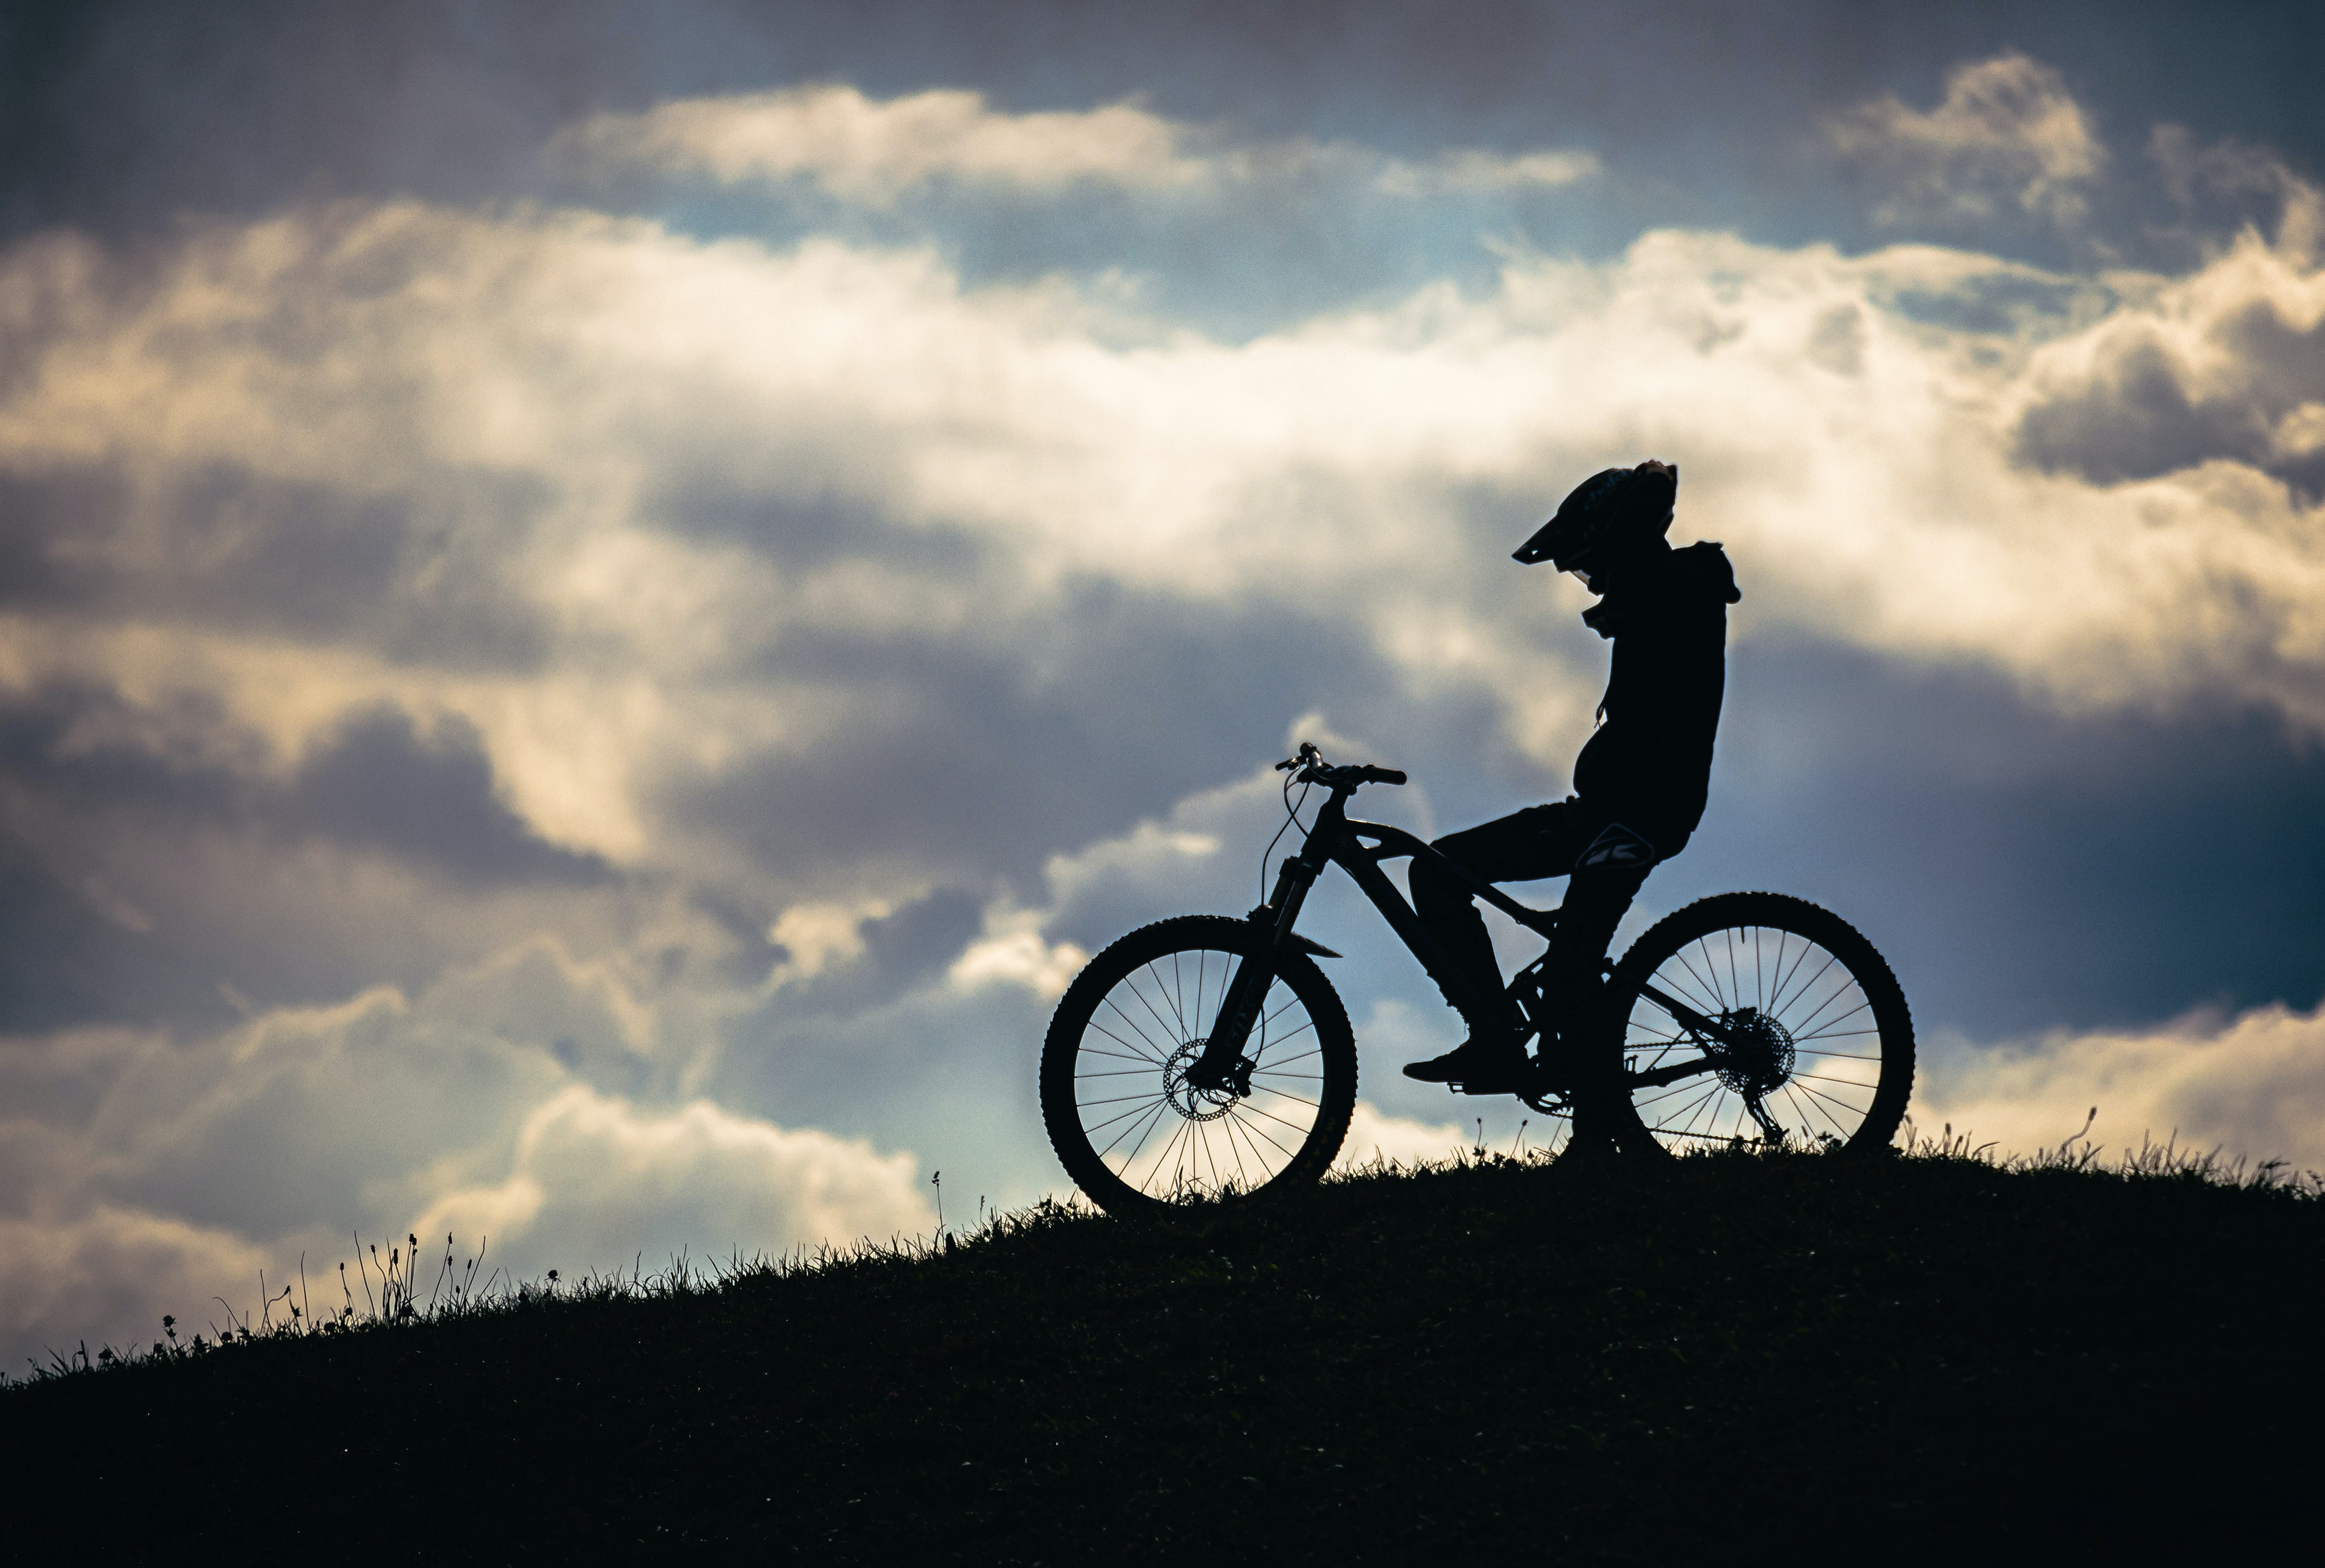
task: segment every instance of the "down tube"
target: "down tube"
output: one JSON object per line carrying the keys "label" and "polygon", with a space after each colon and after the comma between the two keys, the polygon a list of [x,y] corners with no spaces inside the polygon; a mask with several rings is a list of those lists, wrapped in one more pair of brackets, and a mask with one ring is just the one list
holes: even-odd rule
{"label": "down tube", "polygon": [[1477,1004],[1480,1014],[1490,1010],[1496,999],[1478,998],[1470,985],[1457,977],[1450,978],[1438,946],[1374,858],[1360,852],[1335,856],[1438,984],[1454,993],[1462,994]]}

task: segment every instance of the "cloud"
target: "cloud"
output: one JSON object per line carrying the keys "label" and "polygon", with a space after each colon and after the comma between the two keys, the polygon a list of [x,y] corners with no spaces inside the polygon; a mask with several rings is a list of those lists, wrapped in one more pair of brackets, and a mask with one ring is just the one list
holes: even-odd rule
{"label": "cloud", "polygon": [[1375,188],[1390,196],[1416,198],[1461,192],[1520,190],[1532,188],[1556,189],[1595,178],[1603,171],[1595,154],[1575,152],[1545,152],[1512,157],[1473,149],[1443,153],[1426,162],[1389,160],[1374,180]]}
{"label": "cloud", "polygon": [[2187,127],[2164,123],[2154,127],[2148,149],[2171,198],[2189,216],[2209,211],[2215,233],[2247,228],[2258,230],[2274,221],[2276,244],[2282,250],[2314,260],[2325,234],[2325,193],[2296,172],[2276,152],[2228,139],[2202,143]]}
{"label": "cloud", "polygon": [[[2234,463],[2283,481],[2313,504],[2325,491],[2325,280],[2311,255],[2249,231],[2195,274],[2163,284],[2082,332],[2044,346],[2029,364],[2029,399],[2015,426],[2018,454],[2046,471],[2073,473],[2101,485],[2146,479],[2215,461]],[[2296,186],[2287,203],[2316,203],[2317,192]]]}
{"label": "cloud", "polygon": [[2234,1158],[2286,1160],[2295,1170],[2325,1170],[2325,1009],[2297,1012],[2280,1004],[2250,1010],[2231,1019],[2200,1013],[2154,1029],[2054,1034],[2016,1047],[1950,1052],[1925,1066],[1912,1114],[1925,1134],[1945,1123],[2007,1151],[2028,1152],[2059,1143],[2081,1128],[2089,1108],[2098,1111],[2089,1137],[2120,1150],[2172,1139],[2200,1152],[2217,1148]]}
{"label": "cloud", "polygon": [[1828,123],[1825,134],[1839,152],[1895,181],[1876,215],[1885,224],[1986,222],[2004,202],[2052,224],[2070,225],[2087,211],[2086,189],[2107,164],[2107,153],[2057,70],[2017,52],[2006,52],[1984,60],[1959,65],[1947,73],[1943,100],[1933,109],[1916,110],[1887,96]]}
{"label": "cloud", "polygon": [[[2296,707],[2314,654],[2296,624],[2262,663],[2209,619],[2224,585],[2298,604],[2316,570],[2296,503],[2246,470],[2173,469],[2136,490],[2096,489],[2022,472],[1993,410],[2024,398],[2045,328],[1949,334],[1913,313],[2013,270],[1964,255],[1902,249],[1857,260],[1684,234],[1653,234],[1604,268],[1521,259],[1481,298],[1426,290],[1391,309],[1330,316],[1241,346],[1177,338],[1117,344],[1088,333],[1085,302],[1051,291],[968,291],[929,255],[810,242],[783,253],[567,213],[502,218],[407,208],[296,217],[200,238],[157,285],[114,309],[89,300],[0,415],[0,465],[56,473],[100,430],[121,463],[161,473],[221,460],[359,493],[438,486],[477,470],[538,501],[479,521],[498,557],[527,565],[505,593],[509,612],[557,630],[530,667],[443,666],[392,646],[96,615],[0,623],[15,669],[149,688],[192,685],[287,755],[359,706],[388,701],[457,715],[482,737],[508,805],[543,839],[623,864],[671,840],[656,793],[920,719],[913,685],[783,677],[787,651],[833,640],[1024,666],[1070,581],[1224,607],[1254,594],[1338,613],[1416,690],[1483,687],[1510,695],[1512,729],[1549,762],[1567,748],[1581,679],[1523,623],[1518,584],[1480,578],[1481,561],[1433,546],[1479,491],[1540,503],[1611,450],[1656,449],[1690,461],[1684,512],[1738,549],[1752,611],[1913,653],[1995,660],[2070,697],[2162,701],[2219,681]],[[972,575],[877,551],[797,566],[664,527],[652,499],[703,484],[778,509],[841,501],[903,530],[975,540]]]}
{"label": "cloud", "polygon": [[26,1360],[46,1368],[52,1353],[76,1360],[84,1342],[92,1356],[103,1344],[140,1347],[162,1338],[162,1311],[179,1316],[181,1339],[226,1319],[214,1296],[229,1290],[238,1306],[257,1297],[259,1271],[278,1262],[268,1251],[229,1231],[191,1225],[171,1216],[140,1210],[102,1206],[69,1218],[49,1213],[0,1219],[0,1342],[13,1354],[14,1375],[24,1375]]}
{"label": "cloud", "polygon": [[1469,1147],[1471,1135],[1453,1123],[1433,1123],[1385,1113],[1368,1101],[1358,1100],[1335,1168],[1345,1170],[1364,1167],[1379,1158],[1392,1164],[1411,1165],[1445,1161]]}
{"label": "cloud", "polygon": [[804,181],[843,201],[883,208],[938,185],[1050,198],[1096,188],[1151,197],[1194,194],[1233,187],[1310,185],[1354,180],[1356,188],[1402,199],[1564,188],[1597,175],[1599,161],[1586,152],[1542,151],[1508,155],[1480,149],[1450,150],[1420,161],[1386,158],[1357,146],[1294,140],[1233,146],[1221,132],[1164,118],[1133,102],[1081,111],[1019,113],[995,110],[978,92],[939,89],[878,101],[845,84],[670,102],[640,114],[597,115],[561,133],[549,149],[551,161],[584,171],[705,177],[727,186]]}
{"label": "cloud", "polygon": [[[1972,252],[1902,245],[1864,255],[1661,229],[1595,263],[1511,248],[1477,287],[1428,280],[1224,339],[1135,308],[1137,289],[1096,272],[982,284],[947,261],[947,233],[721,238],[579,208],[299,205],[252,221],[201,220],[136,248],[52,234],[0,251],[0,891],[6,912],[8,1223],[45,1229],[81,1303],[134,1296],[107,1259],[150,1258],[166,1284],[368,1232],[490,1224],[512,1261],[685,1241],[713,1249],[918,1222],[910,1149],[973,1148],[1024,1195],[1053,1178],[1024,1094],[1042,1010],[1084,954],[1162,911],[1247,909],[1282,809],[1265,767],[1291,740],[1345,732],[1349,755],[1440,759],[1449,801],[1557,792],[1605,674],[1573,585],[1511,567],[1505,552],[1581,474],[1653,454],[1683,466],[1681,535],[1724,539],[1744,582],[1735,646],[1807,641],[1904,669],[1964,668],[2049,708],[2113,715],[2248,706],[2303,734],[2325,731],[2325,537],[2301,469],[2316,266],[2280,226],[2172,278],[2051,273]],[[1130,106],[1046,118],[818,89],[653,125],[759,127],[725,165],[935,223],[915,192],[1108,190],[1162,226],[1200,182],[1402,201],[1554,187],[1589,171],[1560,156],[1221,144]],[[1445,1018],[1369,916],[1334,978],[1377,1023],[1366,1050],[1437,1051]],[[2154,343],[2204,438],[2110,447],[2111,396]],[[1414,1153],[1443,1130],[1387,1082],[1367,1137]],[[946,131],[915,150],[894,114],[917,103]],[[678,160],[646,117],[597,129]],[[1426,829],[1436,809],[1418,788],[1379,808]],[[2082,179],[2037,158],[2007,193]]]}
{"label": "cloud", "polygon": [[704,1100],[691,1087],[718,1057],[719,1019],[738,999],[608,960],[579,961],[552,941],[533,940],[442,977],[415,996],[380,986],[329,1007],[275,1010],[212,1036],[83,1030],[0,1042],[0,1076],[10,1114],[0,1129],[0,1279],[9,1284],[0,1347],[19,1354],[71,1337],[149,1338],[164,1310],[199,1324],[214,1294],[242,1308],[255,1299],[260,1267],[279,1284],[306,1254],[315,1273],[343,1254],[347,1236],[455,1235],[521,1275],[625,1263],[642,1249],[656,1263],[682,1249],[722,1256],[928,1229],[915,1155],[811,1128],[794,1128]]}
{"label": "cloud", "polygon": [[637,115],[600,115],[560,135],[551,153],[586,165],[639,166],[666,173],[703,174],[725,183],[806,178],[845,199],[882,204],[941,179],[1051,194],[1082,182],[1144,189],[1181,188],[1206,178],[1206,161],[1182,153],[1183,129],[1130,103],[1086,111],[1014,114],[994,112],[976,91],[935,90],[881,102],[847,85],[822,85],[735,97],[676,101]]}
{"label": "cloud", "polygon": [[538,837],[497,796],[488,757],[474,727],[458,715],[444,716],[424,737],[402,709],[379,705],[349,713],[301,759],[292,789],[299,802],[295,814],[339,842],[382,844],[412,860],[436,862],[458,878],[589,881],[603,873],[590,857],[562,852]]}
{"label": "cloud", "polygon": [[[673,888],[695,899],[693,963],[748,964],[794,905],[903,908],[947,888],[973,909],[1032,888],[1048,857],[1106,839],[1280,744],[1287,715],[1322,706],[1404,735],[1461,714],[1554,789],[1598,696],[1600,649],[1568,619],[1579,597],[1503,559],[1526,519],[1611,454],[1659,452],[1683,462],[1682,529],[1725,539],[1740,568],[1737,644],[1785,627],[1905,660],[1982,666],[2068,709],[2165,711],[2226,698],[2320,724],[2320,535],[2289,457],[2312,393],[2300,353],[2316,271],[2285,248],[2248,241],[2181,280],[2085,279],[1925,246],[1851,256],[1664,230],[1603,264],[1513,254],[1489,290],[1428,286],[1376,309],[1329,312],[1237,344],[1114,319],[1075,281],[972,288],[925,247],[709,241],[583,211],[387,206],[307,208],[256,224],[198,226],[135,265],[83,240],[41,239],[0,258],[17,376],[0,401],[0,474],[43,498],[18,597],[0,613],[0,696],[29,715],[9,807],[50,902],[176,964],[175,1006],[228,986],[260,1007],[352,994],[395,945],[398,982],[544,927],[593,948]],[[2155,337],[2271,414],[2271,454],[2200,445],[2126,474],[2103,420],[2060,414],[2114,385],[2132,345]],[[556,910],[511,882],[595,889]],[[298,553],[300,533],[387,540]],[[2261,355],[2256,300],[2292,346]],[[301,564],[277,576],[243,567],[278,553]]]}
{"label": "cloud", "polygon": [[969,990],[996,982],[1020,984],[1047,1001],[1061,995],[1090,955],[1071,943],[1049,944],[1042,939],[1036,918],[995,922],[1001,929],[992,930],[969,945],[951,967],[949,975],[955,984]]}
{"label": "cloud", "polygon": [[496,1238],[504,1256],[608,1267],[638,1250],[662,1259],[680,1248],[777,1254],[806,1242],[932,1232],[936,1218],[910,1152],[882,1156],[862,1139],[840,1139],[820,1130],[787,1130],[699,1101],[670,1111],[646,1111],[576,1084],[535,1108],[527,1118],[505,1180],[443,1194],[416,1222],[417,1233]]}

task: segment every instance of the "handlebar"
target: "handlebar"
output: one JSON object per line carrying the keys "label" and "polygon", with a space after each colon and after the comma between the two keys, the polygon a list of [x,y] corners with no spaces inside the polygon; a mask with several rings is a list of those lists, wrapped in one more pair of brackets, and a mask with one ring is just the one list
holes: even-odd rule
{"label": "handlebar", "polygon": [[1332,765],[1325,761],[1320,751],[1312,742],[1301,742],[1295,756],[1274,765],[1277,771],[1295,772],[1295,781],[1321,783],[1336,790],[1351,790],[1367,783],[1381,783],[1400,787],[1408,781],[1408,775],[1403,770],[1366,764]]}

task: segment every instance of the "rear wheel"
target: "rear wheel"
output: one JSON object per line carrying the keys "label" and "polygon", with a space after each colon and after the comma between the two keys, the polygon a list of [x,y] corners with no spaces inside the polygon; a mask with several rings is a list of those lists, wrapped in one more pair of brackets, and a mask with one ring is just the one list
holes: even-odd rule
{"label": "rear wheel", "polygon": [[1276,955],[1277,971],[1243,1054],[1252,1063],[1247,1093],[1197,1090],[1184,1076],[1215,1027],[1230,977],[1267,936],[1245,922],[1220,917],[1181,917],[1141,928],[1111,945],[1090,962],[1060,1001],[1044,1046],[1041,1074],[1042,1112],[1052,1147],[1079,1187],[1102,1208],[1118,1213],[1152,1210],[1188,1198],[1313,1183],[1327,1170],[1346,1135],[1354,1104],[1357,1065],[1352,1034],[1341,1001],[1312,959],[1297,952]]}
{"label": "rear wheel", "polygon": [[[1733,893],[1699,900],[1654,925],[1626,953],[1609,981],[1610,1010],[1621,1023],[1620,1069],[1608,1103],[1617,1143],[1638,1151],[1671,1151],[1748,1144],[1860,1150],[1887,1148],[1904,1116],[1914,1074],[1914,1045],[1910,1009],[1888,965],[1864,937],[1839,917],[1803,900],[1774,893]],[[1683,1005],[1711,1026],[1693,1025],[1648,995],[1651,989]]]}

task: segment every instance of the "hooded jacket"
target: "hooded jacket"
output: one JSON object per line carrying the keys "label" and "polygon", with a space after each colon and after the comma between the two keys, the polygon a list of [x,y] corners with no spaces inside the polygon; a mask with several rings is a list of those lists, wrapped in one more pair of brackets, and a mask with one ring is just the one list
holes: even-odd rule
{"label": "hooded jacket", "polygon": [[1580,752],[1573,771],[1573,789],[1586,801],[1621,806],[1683,837],[1698,825],[1706,807],[1715,739],[1724,691],[1726,606],[1740,600],[1730,563],[1718,543],[1703,542],[1650,557],[1630,567],[1585,617],[1586,623],[1614,642],[1610,678],[1598,711],[1603,722]]}

